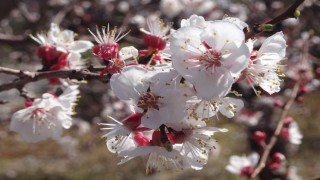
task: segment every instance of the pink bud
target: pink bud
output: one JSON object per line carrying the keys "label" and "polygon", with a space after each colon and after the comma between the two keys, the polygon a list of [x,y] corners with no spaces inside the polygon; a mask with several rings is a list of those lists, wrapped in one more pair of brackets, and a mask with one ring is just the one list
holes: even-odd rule
{"label": "pink bud", "polygon": [[286,159],[284,155],[282,153],[278,152],[277,152],[273,154],[272,159],[273,161],[277,162],[281,162],[285,160]]}
{"label": "pink bud", "polygon": [[144,41],[145,45],[154,50],[155,51],[159,51],[163,50],[166,46],[166,41],[163,39],[159,37],[148,34],[147,34],[145,35],[144,36]]}
{"label": "pink bud", "polygon": [[275,170],[279,169],[285,160],[286,159],[284,155],[282,153],[278,152],[276,153],[274,153],[272,157],[272,159],[268,166],[270,169]]}
{"label": "pink bud", "polygon": [[38,46],[37,53],[38,57],[46,61],[47,62],[53,61],[54,60],[58,58],[62,53],[56,50],[57,49],[53,46],[47,45],[43,45],[39,47]]}
{"label": "pink bud", "polygon": [[285,118],[284,122],[284,126],[288,126],[295,120],[291,117],[289,116]]}
{"label": "pink bud", "polygon": [[25,103],[25,107],[29,107],[32,106],[33,102],[32,100],[26,100]]}
{"label": "pink bud", "polygon": [[278,99],[277,98],[274,102],[274,106],[277,107],[283,107],[284,104],[282,100]]}
{"label": "pink bud", "polygon": [[309,91],[307,87],[307,86],[304,85],[299,87],[301,88],[299,89],[300,93],[304,94],[308,92]]}
{"label": "pink bud", "polygon": [[285,127],[286,128],[282,128],[281,132],[280,136],[281,134],[281,136],[284,140],[288,140],[289,138],[289,129]]}
{"label": "pink bud", "polygon": [[320,67],[317,67],[315,71],[316,75],[319,76],[320,76]]}
{"label": "pink bud", "polygon": [[259,131],[255,131],[252,138],[253,138],[253,139],[259,146],[263,147],[265,144],[266,136],[265,132]]}
{"label": "pink bud", "polygon": [[245,176],[250,177],[254,171],[254,168],[250,166],[248,166],[243,168],[242,167],[240,174],[240,176]]}
{"label": "pink bud", "polygon": [[305,98],[301,95],[299,95],[296,99],[297,102],[299,103],[303,103],[304,99]]}

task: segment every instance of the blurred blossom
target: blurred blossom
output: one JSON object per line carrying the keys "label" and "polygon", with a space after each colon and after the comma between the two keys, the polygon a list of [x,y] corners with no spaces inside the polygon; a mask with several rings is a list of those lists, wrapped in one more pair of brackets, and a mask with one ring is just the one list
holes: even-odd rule
{"label": "blurred blossom", "polygon": [[176,16],[181,13],[184,8],[184,7],[180,0],[161,0],[160,5],[160,9],[164,15],[169,16],[167,17],[172,18]]}
{"label": "blurred blossom", "polygon": [[91,127],[90,123],[81,119],[77,118],[76,117],[73,121],[73,123],[72,128],[76,128],[79,135],[83,135],[90,132],[91,128]]}
{"label": "blurred blossom", "polygon": [[287,177],[288,179],[291,180],[302,180],[302,178],[298,175],[297,171],[298,173],[298,168],[295,166],[291,166],[288,168]]}
{"label": "blurred blossom", "polygon": [[245,124],[250,126],[254,126],[257,125],[260,119],[263,115],[263,112],[259,111],[255,111],[245,108],[243,108],[238,115],[234,118],[235,122],[237,122]]}
{"label": "blurred blossom", "polygon": [[72,1],[68,0],[50,0],[49,3],[51,6],[63,6],[68,4]]}
{"label": "blurred blossom", "polygon": [[288,129],[288,138],[290,143],[298,145],[301,144],[301,139],[302,141],[303,136],[300,131],[299,128],[298,124],[294,121],[290,123]]}
{"label": "blurred blossom", "polygon": [[79,143],[79,140],[73,137],[69,136],[65,136],[63,137],[58,140],[57,141],[63,151],[67,154],[70,159],[72,159],[76,158],[78,154],[77,147]]}
{"label": "blurred blossom", "polygon": [[274,1],[271,3],[271,7],[274,9],[278,9],[283,8],[284,5],[283,2],[279,1]]}
{"label": "blurred blossom", "polygon": [[284,25],[289,27],[292,26],[297,26],[299,22],[299,19],[291,18],[284,20],[283,23]]}
{"label": "blurred blossom", "polygon": [[146,21],[144,16],[137,14],[130,19],[131,23],[136,24],[140,27],[143,27],[144,26]]}
{"label": "blurred blossom", "polygon": [[264,2],[258,1],[254,3],[255,7],[256,9],[257,7],[257,10],[261,11],[265,11],[266,10],[266,6]]}
{"label": "blurred blossom", "polygon": [[130,7],[130,4],[126,1],[120,1],[118,4],[118,5],[117,9],[121,12],[124,13],[128,11]]}
{"label": "blurred blossom", "polygon": [[256,165],[258,163],[259,157],[258,153],[253,153],[248,156],[234,156],[236,155],[231,156],[229,160],[229,164],[226,166],[226,170],[227,170],[231,173],[236,174],[240,176],[245,176],[250,177],[253,172]]}
{"label": "blurred blossom", "polygon": [[246,21],[248,17],[247,14],[248,14],[248,10],[246,6],[242,4],[232,3],[234,4],[230,4],[230,9],[229,9],[232,14],[232,16],[234,16],[242,20],[242,21]]}

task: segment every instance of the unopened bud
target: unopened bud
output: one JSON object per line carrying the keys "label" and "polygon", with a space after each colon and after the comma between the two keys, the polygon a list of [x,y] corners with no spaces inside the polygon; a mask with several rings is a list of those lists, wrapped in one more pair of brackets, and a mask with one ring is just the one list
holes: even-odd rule
{"label": "unopened bud", "polygon": [[300,12],[297,8],[294,12],[294,17],[297,18],[300,16]]}
{"label": "unopened bud", "polygon": [[277,107],[282,107],[284,104],[282,100],[278,99],[274,101],[274,106]]}
{"label": "unopened bud", "polygon": [[273,154],[273,161],[277,162],[281,162],[285,160],[286,159],[284,155],[282,153],[278,152],[277,152]]}
{"label": "unopened bud", "polygon": [[298,103],[303,103],[304,99],[305,98],[301,95],[297,97],[296,100]]}
{"label": "unopened bud", "polygon": [[262,26],[262,31],[272,31],[273,29],[273,25],[271,24],[265,24],[263,25]]}
{"label": "unopened bud", "polygon": [[288,126],[295,120],[291,117],[289,116],[285,118],[284,123],[285,126]]}
{"label": "unopened bud", "polygon": [[260,146],[263,147],[265,144],[266,137],[266,133],[261,131],[255,131],[252,137],[255,142]]}

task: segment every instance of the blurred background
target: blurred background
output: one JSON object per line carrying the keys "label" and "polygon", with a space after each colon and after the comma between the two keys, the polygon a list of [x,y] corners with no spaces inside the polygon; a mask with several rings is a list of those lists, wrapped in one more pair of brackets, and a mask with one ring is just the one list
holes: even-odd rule
{"label": "blurred background", "polygon": [[[104,132],[100,131],[97,123],[106,121],[106,116],[110,115],[119,119],[125,117],[128,112],[127,104],[117,101],[107,84],[99,81],[91,81],[80,86],[81,97],[76,108],[77,113],[74,117],[74,124],[71,129],[66,131],[62,139],[58,141],[48,140],[35,144],[29,144],[23,141],[19,135],[8,130],[11,114],[24,107],[24,100],[16,89],[0,93],[0,179],[208,179],[238,179],[238,176],[228,173],[225,168],[231,155],[247,155],[253,148],[249,133],[267,123],[271,130],[278,119],[280,110],[273,107],[274,98],[285,100],[287,95],[290,91],[290,81],[295,79],[296,71],[302,68],[310,73],[308,79],[309,91],[290,109],[290,114],[298,123],[304,137],[302,143],[298,146],[280,142],[277,146],[285,147],[288,162],[297,172],[302,179],[309,179],[320,177],[320,113],[318,109],[320,101],[319,81],[320,77],[320,29],[319,25],[320,13],[320,2],[316,0],[307,0],[299,7],[301,14],[300,19],[289,19],[279,24],[274,28],[274,32],[282,30],[286,36],[288,47],[287,51],[288,65],[286,72],[288,79],[284,84],[283,91],[276,96],[257,98],[251,90],[240,86],[235,88],[244,93],[243,97],[246,103],[246,109],[260,114],[253,114],[249,115],[244,113],[236,119],[222,119],[215,121],[215,125],[229,129],[229,133],[219,134],[215,137],[219,144],[206,166],[201,171],[185,170],[178,172],[167,172],[146,176],[145,171],[146,158],[137,158],[121,166],[116,165],[120,159],[108,151],[105,145],[105,139],[100,138]],[[104,26],[108,25],[120,27],[125,32],[130,30],[129,34],[120,41],[121,46],[132,45],[139,49],[145,48],[143,41],[143,35],[138,28],[146,28],[146,18],[152,16],[159,16],[166,22],[173,22],[173,28],[179,28],[181,20],[193,14],[204,16],[206,20],[219,20],[226,14],[233,17],[237,17],[251,25],[264,22],[284,11],[294,0],[279,1],[267,0],[116,0],[12,0],[1,0],[0,5],[0,66],[32,71],[36,71],[41,68],[41,61],[35,54],[38,44],[28,36],[48,29],[51,22],[59,24],[61,28],[72,30],[77,33],[79,39],[84,39],[94,41],[93,37],[89,34],[88,29],[94,30],[97,26]],[[26,89],[38,96],[50,89],[46,80],[27,84]],[[102,63],[88,52],[86,56],[90,64],[98,65]],[[11,82],[16,77],[0,74],[0,83]],[[257,48],[264,38],[273,33],[264,33],[257,40]],[[303,64],[296,63],[302,58],[306,58],[307,62]],[[258,125],[253,127],[251,121]]]}

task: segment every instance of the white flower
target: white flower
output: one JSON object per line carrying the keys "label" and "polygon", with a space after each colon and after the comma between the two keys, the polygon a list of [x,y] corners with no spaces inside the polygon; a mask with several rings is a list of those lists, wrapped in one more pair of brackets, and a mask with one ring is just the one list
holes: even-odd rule
{"label": "white flower", "polygon": [[50,30],[46,33],[48,34],[37,34],[36,37],[35,37],[31,35],[31,38],[35,40],[37,42],[42,45],[51,45],[56,47],[58,51],[64,52],[65,53],[69,52],[74,53],[82,53],[86,51],[92,47],[93,45],[91,42],[82,40],[75,41],[74,38],[74,32],[69,30],[65,30],[61,31],[57,24],[51,23],[51,25]]}
{"label": "white flower", "polygon": [[67,87],[63,92],[58,98],[58,100],[66,110],[68,114],[72,115],[76,114],[75,113],[74,109],[76,105],[76,101],[78,100],[80,91],[78,89],[79,86],[77,85],[69,85],[71,86],[67,86]]}
{"label": "white flower", "polygon": [[290,166],[288,169],[287,178],[291,180],[302,180],[302,179],[298,174],[297,172],[298,170],[296,166]]}
{"label": "white flower", "polygon": [[171,18],[175,17],[176,16],[182,11],[184,7],[183,6],[179,0],[174,1],[170,0],[161,0],[160,5],[160,9],[162,12],[162,13]]}
{"label": "white flower", "polygon": [[48,36],[53,42],[57,47],[59,51],[59,49],[63,52],[67,52],[69,51],[73,53],[81,53],[85,52],[90,49],[93,45],[90,41],[79,40],[75,41],[74,39],[75,35],[73,31],[67,30],[65,30],[61,31],[57,24],[52,23],[51,26],[49,33],[48,31]]}
{"label": "white flower", "polygon": [[85,61],[81,59],[81,53],[85,52],[90,49],[93,45],[91,42],[82,40],[74,41],[74,32],[69,30],[65,30],[61,31],[57,24],[51,23],[51,27],[49,31],[45,34],[46,33],[40,33],[35,36],[30,35],[30,37],[41,45],[38,49],[37,53],[40,58],[44,60],[44,66],[50,70],[67,69],[78,69],[83,68]]}
{"label": "white flower", "polygon": [[184,110],[186,98],[181,92],[180,88],[180,76],[167,65],[159,67],[159,66],[153,68],[153,70],[148,70],[140,66],[129,66],[123,69],[122,73],[114,74],[110,80],[111,87],[117,97],[122,100],[130,100],[132,105],[134,106],[137,112],[143,112],[145,113],[142,118],[142,125],[148,128],[158,128],[162,124],[169,122],[173,122],[182,120],[185,114]]}
{"label": "white flower", "polygon": [[120,28],[119,32],[117,28],[110,30],[109,25],[109,23],[106,30],[106,27],[102,27],[102,34],[98,29],[97,27],[96,32],[96,36],[90,29],[89,31],[93,36],[98,44],[93,47],[93,52],[98,58],[102,60],[106,60],[116,58],[118,57],[119,50],[119,45],[117,42],[119,41],[129,33],[129,32],[122,34],[122,30]]}
{"label": "white flower", "polygon": [[182,19],[181,22],[181,27],[195,27],[201,29],[203,29],[207,27],[208,26],[208,22],[206,22],[204,18],[202,16],[192,15],[187,19]]}
{"label": "white flower", "polygon": [[167,151],[164,147],[154,146],[146,146],[142,147],[138,147],[132,150],[124,151],[120,152],[119,155],[120,157],[124,157],[119,164],[122,164],[138,156],[144,156],[149,155],[149,156],[146,167],[146,174],[150,174],[154,172],[159,172],[162,170],[180,170],[184,168],[190,168],[191,166],[185,157],[180,154],[177,150]]}
{"label": "white flower", "polygon": [[288,129],[289,137],[289,141],[290,143],[298,145],[301,144],[301,139],[302,141],[303,136],[300,131],[299,128],[298,124],[294,121],[290,123]]}
{"label": "white flower", "polygon": [[70,128],[72,119],[70,116],[69,112],[59,101],[55,96],[51,94],[45,93],[41,98],[34,100],[32,105],[24,109],[20,110],[13,114],[11,119],[10,130],[13,131],[18,132],[27,142],[34,143],[44,140],[48,138],[58,139],[61,137],[63,128],[67,129]]}
{"label": "white flower", "polygon": [[229,160],[229,164],[226,166],[226,170],[227,170],[232,173],[242,176],[246,175],[249,176],[253,173],[253,171],[259,160],[259,156],[257,153],[253,153],[248,156],[249,157],[243,156],[234,156],[236,155],[231,156]]}
{"label": "white flower", "polygon": [[118,55],[117,56],[117,57],[111,59],[107,59],[109,62],[104,70],[100,73],[103,74],[106,72],[113,74],[121,72],[126,65],[131,64],[138,64],[136,60],[136,59],[138,55],[138,50],[132,46],[128,46],[130,47],[124,47],[120,50]]}
{"label": "white flower", "polygon": [[198,99],[199,98],[192,97],[194,98],[187,101],[189,118],[190,117],[197,119],[201,119],[206,120],[218,114],[216,113],[219,112],[223,115],[228,118],[232,118],[238,111],[242,109],[244,105],[242,101],[243,100],[228,97],[216,98],[211,99],[210,101]]}
{"label": "white flower", "polygon": [[167,35],[171,27],[170,25],[166,25],[162,20],[155,16],[147,18],[147,22],[148,30],[146,30],[142,28],[140,30],[144,33],[148,35],[151,35],[160,38],[164,39],[168,38]]}
{"label": "white flower", "polygon": [[246,68],[247,66],[249,55],[249,50],[244,41],[244,34],[242,30],[232,23],[224,21],[214,21],[208,23],[208,25],[205,29],[201,29],[193,27],[183,27],[174,32],[171,37],[170,46],[172,53],[172,58],[173,66],[183,77],[194,85],[199,97],[208,100],[212,99],[214,97],[221,97],[227,94],[234,82],[234,79],[238,77],[242,70]]}
{"label": "white flower", "polygon": [[213,127],[200,127],[191,123],[187,127],[183,127],[181,131],[173,131],[170,133],[171,137],[169,138],[171,143],[174,144],[173,148],[178,150],[188,161],[193,169],[200,170],[207,163],[209,154],[216,144],[216,140],[212,136],[217,132],[227,132],[227,129],[221,129]]}
{"label": "white flower", "polygon": [[[278,32],[265,40],[261,47],[257,53],[256,57],[253,57],[253,60],[251,60],[247,68],[243,71],[243,75],[248,81],[258,96],[260,92],[255,90],[254,84],[259,85],[263,89],[270,94],[280,91],[280,80],[279,76],[285,76],[282,74],[280,74],[280,61],[284,59],[285,55],[286,46],[286,42],[283,36],[284,36],[282,32]],[[249,45],[252,50],[252,42],[248,41]]]}
{"label": "white flower", "polygon": [[146,30],[142,28],[140,29],[144,34],[145,32],[144,38],[144,42],[145,44],[148,48],[148,52],[152,54],[155,53],[157,53],[165,49],[167,45],[167,41],[169,37],[168,35],[167,35],[171,28],[171,26],[164,23],[162,20],[157,17],[149,17],[147,20],[147,25],[149,30]]}
{"label": "white flower", "polygon": [[121,122],[109,116],[107,117],[112,120],[117,124],[104,123],[100,123],[100,125],[107,126],[100,129],[103,130],[107,130],[110,131],[101,137],[103,137],[107,138],[106,143],[108,150],[113,153],[118,153],[122,151],[129,150],[135,147],[136,147],[134,140],[134,136],[133,132],[141,123],[141,114],[133,114]]}

